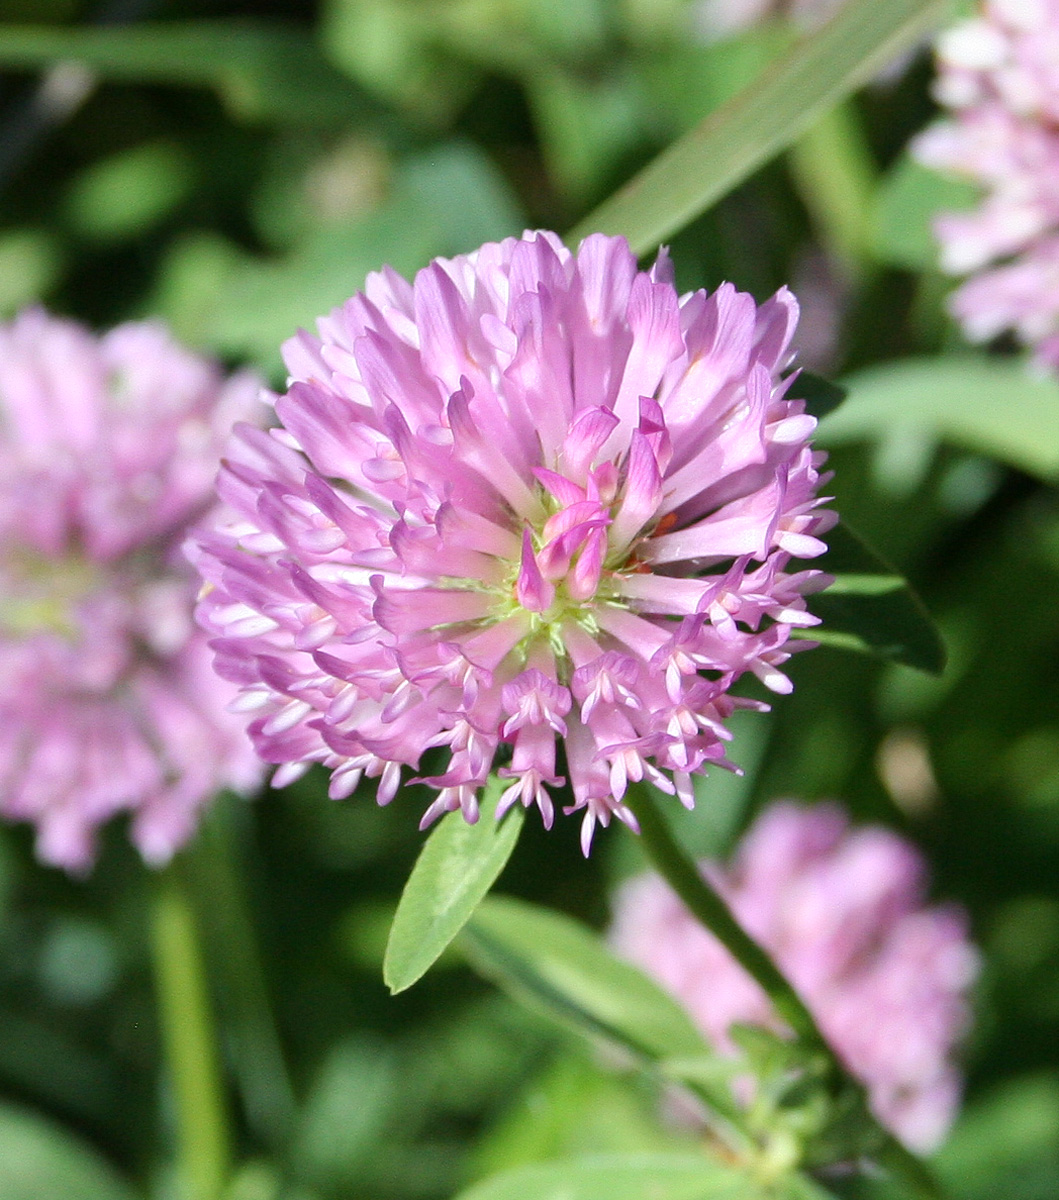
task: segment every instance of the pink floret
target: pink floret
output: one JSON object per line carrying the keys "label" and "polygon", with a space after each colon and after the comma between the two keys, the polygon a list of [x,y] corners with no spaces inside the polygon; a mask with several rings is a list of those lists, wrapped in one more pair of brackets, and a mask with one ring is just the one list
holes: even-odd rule
{"label": "pink floret", "polygon": [[817,556],[832,515],[817,511],[820,456],[808,446],[815,423],[782,380],[798,307],[785,289],[761,306],[730,286],[678,296],[665,256],[643,273],[624,239],[593,235],[573,255],[553,233],[529,233],[451,260],[436,259],[410,283],[388,269],[368,277],[364,291],[285,345],[290,385],[276,405],[282,430],[239,430],[228,451],[219,488],[236,519],[205,526],[192,553],[209,587],[199,611],[224,677],[239,685],[255,745],[283,782],[314,761],[332,767],[332,795],[349,795],[363,775],[377,779],[380,804],[392,799],[407,767],[438,792],[423,822],[455,809],[476,821],[480,790],[492,771],[511,781],[499,806],[537,805],[550,825],[553,789],[569,781],[587,852],[595,823],[633,819],[622,801],[629,781],[647,778],[690,803],[690,774],[726,761],[724,720],[739,705],[729,688],[747,670],[783,692],[790,631],[814,624],[803,597],[827,582],[819,571],[788,572],[790,558]]}
{"label": "pink floret", "polygon": [[192,621],[197,580],[179,550],[189,525],[212,506],[220,447],[233,422],[254,414],[260,385],[245,373],[226,380],[216,367],[177,345],[158,323],[129,323],[97,338],[79,325],[31,309],[0,329],[0,781],[0,813],[36,824],[40,858],[79,873],[92,865],[96,827],[120,811],[132,814],[132,838],[148,862],[161,864],[191,836],[201,807],[222,787],[252,788],[262,775],[239,718],[226,711],[237,690],[214,676],[206,639]]}
{"label": "pink floret", "polygon": [[[924,1153],[939,1146],[955,1115],[962,1088],[952,1052],[971,1022],[966,993],[977,972],[978,956],[967,939],[965,915],[955,906],[925,906],[925,866],[917,850],[895,834],[879,827],[851,828],[843,812],[835,805],[802,806],[779,801],[759,817],[726,867],[704,862],[703,871],[727,899],[739,921],[771,954],[806,1002],[832,1046],[852,1073],[866,1086],[875,1115],[911,1148]],[[617,950],[657,979],[682,1002],[717,1049],[726,1054],[735,1052],[728,1031],[735,1022],[783,1030],[766,996],[712,935],[703,929],[660,876],[647,875],[627,883],[618,894],[611,937]]]}

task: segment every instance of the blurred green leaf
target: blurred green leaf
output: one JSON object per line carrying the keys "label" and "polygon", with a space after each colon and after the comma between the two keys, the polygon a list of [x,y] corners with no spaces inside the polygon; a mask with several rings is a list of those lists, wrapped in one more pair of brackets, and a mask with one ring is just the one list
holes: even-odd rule
{"label": "blurred green leaf", "polygon": [[223,303],[226,291],[248,261],[248,256],[232,243],[214,232],[196,231],[178,237],[169,247],[156,288],[147,306],[149,311],[162,317],[170,326],[177,337],[190,345],[216,348],[219,342],[215,335],[218,310]]}
{"label": "blurred green leaf", "polygon": [[89,167],[76,178],[65,199],[65,213],[76,232],[101,240],[117,240],[139,234],[160,222],[184,200],[193,186],[193,164],[188,152],[176,143],[158,141],[146,143],[105,158]]}
{"label": "blurred green leaf", "polygon": [[625,235],[637,253],[644,254],[713,204],[811,126],[814,120],[941,21],[947,9],[946,0],[851,0],[818,32],[801,40],[782,60],[764,71],[761,79],[714,113],[678,142],[672,145],[622,189],[582,221],[569,236],[572,243],[594,231]]}
{"label": "blurred green leaf", "polygon": [[823,626],[805,630],[805,637],[823,644],[871,653],[938,675],[945,667],[945,649],[939,633],[924,606],[903,577],[873,551],[845,525],[839,524],[826,535],[829,550],[814,566],[836,577],[830,589],[812,599],[811,610],[823,620]]}
{"label": "blurred green leaf", "polygon": [[40,300],[55,283],[61,267],[61,256],[55,241],[46,231],[31,229],[14,229],[0,234],[0,317],[9,317],[22,307]]}
{"label": "blurred green leaf", "polygon": [[930,434],[959,446],[990,456],[1050,483],[1059,482],[1059,381],[1031,373],[1021,359],[966,355],[939,359],[907,359],[867,368],[843,381],[850,394],[842,409],[822,422],[818,438],[825,447],[867,440],[889,441],[904,434]]}
{"label": "blurred green leaf", "polygon": [[684,1008],[638,969],[616,957],[594,933],[571,918],[509,897],[493,897],[482,903],[462,936],[461,944],[475,968],[509,992],[516,999],[584,1035],[601,1036],[633,1052],[638,1057],[655,1060],[697,1058],[710,1052]]}
{"label": "blurred green leaf", "polygon": [[664,114],[683,131],[697,124],[720,105],[729,101],[756,80],[767,65],[791,45],[792,38],[787,22],[765,21],[735,35],[707,45],[696,42],[683,28],[675,40],[667,42],[660,52],[643,59],[640,65],[654,109]]}
{"label": "blurred green leaf", "polygon": [[906,154],[897,161],[879,185],[869,219],[872,250],[879,260],[914,270],[929,268],[937,262],[937,243],[931,227],[932,220],[942,212],[966,209],[980,197],[981,189],[967,182],[943,175],[920,164]]}
{"label": "blurred green leaf", "polygon": [[642,107],[633,78],[629,75],[612,70],[587,77],[546,64],[527,73],[525,81],[540,133],[546,160],[560,190],[577,202],[592,198],[608,170],[635,147],[642,133]]}
{"label": "blurred green leaf", "polygon": [[322,38],[331,60],[364,87],[434,123],[446,120],[466,97],[474,79],[474,73],[439,54],[437,45],[447,5],[421,0],[328,0],[323,9]]}
{"label": "blurred green leaf", "polygon": [[86,1143],[60,1126],[13,1105],[0,1104],[0,1195],[5,1200],[49,1200],[54,1197],[72,1200],[133,1200],[136,1193],[98,1153]]}
{"label": "blurred green leaf", "polygon": [[266,245],[279,250],[287,250],[322,227],[343,228],[360,221],[385,202],[392,182],[392,161],[382,140],[372,135],[370,127],[335,138],[322,134],[314,139],[303,130],[291,131],[276,140],[263,175],[249,201],[256,230]]}
{"label": "blurred green leaf", "polygon": [[522,1167],[476,1185],[461,1194],[457,1200],[766,1200],[777,1195],[772,1188],[754,1181],[749,1175],[710,1160],[706,1155],[673,1154],[669,1155],[600,1156]]}
{"label": "blurred green leaf", "polygon": [[241,120],[298,123],[343,124],[363,115],[363,104],[347,80],[321,56],[308,29],[280,22],[229,19],[118,25],[103,27],[3,26],[0,30],[0,68],[34,70],[62,60],[75,60],[106,78],[127,82],[213,87],[233,116]]}
{"label": "blurred green leaf", "polygon": [[309,1183],[333,1189],[355,1187],[366,1159],[372,1156],[395,1097],[394,1067],[392,1057],[383,1046],[359,1037],[345,1040],[332,1047],[316,1075],[299,1117],[292,1153],[297,1175]]}
{"label": "blurred green leaf", "polygon": [[574,1048],[553,1062],[524,1089],[479,1142],[473,1157],[473,1178],[485,1178],[519,1167],[589,1154],[648,1154],[682,1152],[696,1148],[702,1132],[696,1125],[660,1120],[658,1091],[653,1087],[644,1087],[641,1078],[616,1073]]}
{"label": "blurred green leaf", "polygon": [[962,1200],[1052,1200],[1059,1192],[1059,1084],[1053,1075],[1033,1074],[1005,1082],[967,1109],[935,1161],[941,1180]]}
{"label": "blurred green leaf", "polygon": [[0,1078],[37,1102],[57,1106],[76,1118],[96,1121],[113,1117],[120,1109],[121,1090],[118,1070],[110,1060],[84,1046],[74,1033],[36,1015],[30,1016],[6,1008],[0,1011]]}
{"label": "blurred green leaf", "polygon": [[446,815],[425,843],[399,902],[390,933],[383,965],[383,978],[393,994],[407,989],[425,973],[458,934],[501,873],[516,844],[525,813],[517,803],[498,824],[494,813],[507,782],[493,775],[486,786],[478,823],[470,826],[459,812]]}
{"label": "blurred green leaf", "polygon": [[191,341],[225,353],[249,355],[268,371],[278,369],[280,344],[300,326],[311,327],[317,317],[343,302],[363,285],[366,274],[386,264],[409,276],[435,256],[468,252],[485,241],[511,235],[521,228],[520,214],[502,178],[480,151],[464,143],[447,143],[396,166],[389,199],[361,220],[340,226],[322,228],[299,243],[284,258],[256,258],[207,235],[178,243],[164,268],[158,289],[158,307]]}

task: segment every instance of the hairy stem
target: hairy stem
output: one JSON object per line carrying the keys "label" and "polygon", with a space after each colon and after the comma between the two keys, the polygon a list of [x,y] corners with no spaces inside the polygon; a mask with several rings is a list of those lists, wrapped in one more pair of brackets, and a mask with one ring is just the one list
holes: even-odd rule
{"label": "hairy stem", "polygon": [[[624,800],[640,824],[642,845],[652,863],[703,926],[713,934],[768,995],[776,1011],[808,1051],[825,1057],[833,1089],[845,1088],[859,1095],[865,1121],[874,1122],[867,1109],[860,1083],[852,1079],[823,1036],[809,1009],[766,951],[741,927],[724,899],[702,875],[694,861],[677,842],[655,800],[655,793],[649,786],[631,785]],[[876,1161],[906,1185],[911,1193],[922,1200],[942,1200],[942,1192],[926,1166],[890,1134],[877,1126],[874,1140]]]}

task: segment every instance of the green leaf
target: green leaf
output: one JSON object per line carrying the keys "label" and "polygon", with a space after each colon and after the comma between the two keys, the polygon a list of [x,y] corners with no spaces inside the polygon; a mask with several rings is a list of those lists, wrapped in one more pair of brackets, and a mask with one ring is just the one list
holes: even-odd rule
{"label": "green leaf", "polygon": [[633,1052],[637,1057],[655,1060],[697,1058],[710,1053],[702,1037],[683,1008],[640,970],[616,957],[593,932],[571,918],[509,897],[492,897],[480,906],[460,942],[475,968],[509,992],[516,999],[585,1035],[605,1038]]}
{"label": "green leaf", "polygon": [[54,236],[42,230],[26,228],[15,228],[0,234],[0,316],[7,318],[26,305],[39,300],[57,282],[62,266],[62,257]]}
{"label": "green leaf", "polygon": [[483,1179],[527,1165],[589,1155],[629,1155],[682,1153],[699,1150],[702,1128],[659,1120],[658,1089],[648,1081],[601,1062],[593,1047],[584,1046],[559,1054],[525,1086],[478,1141],[471,1160],[470,1178]]}
{"label": "green leaf", "polygon": [[470,826],[459,812],[446,815],[425,843],[398,904],[388,942],[382,976],[393,994],[407,989],[429,969],[463,927],[501,873],[515,847],[525,812],[518,804],[498,824],[494,814],[505,783],[493,775],[486,786],[479,822]]}
{"label": "green leaf", "polygon": [[682,132],[698,124],[722,104],[729,101],[756,80],[767,64],[792,45],[793,39],[788,22],[764,20],[733,36],[705,45],[687,37],[683,27],[675,40],[666,40],[656,53],[642,58],[639,64],[654,112]]}
{"label": "green leaf", "polygon": [[1021,359],[967,355],[940,359],[912,358],[871,367],[844,380],[850,395],[841,411],[827,418],[820,428],[819,441],[827,447],[865,440],[891,441],[910,432],[931,433],[958,446],[993,457],[1051,484],[1059,481],[1059,384],[1052,378],[1032,374]]}
{"label": "green leaf", "polygon": [[963,1200],[1036,1200],[1059,1195],[1059,1082],[1052,1073],[1034,1072],[1003,1081],[967,1107],[934,1162],[944,1184]]}
{"label": "green leaf", "polygon": [[404,0],[332,0],[322,8],[321,38],[330,59],[365,88],[439,126],[448,122],[460,104],[466,101],[476,76],[463,64],[442,56],[437,46],[446,6],[435,4],[411,4]]}
{"label": "green leaf", "polygon": [[309,32],[290,23],[246,20],[204,20],[101,27],[4,26],[0,38],[0,67],[32,70],[70,59],[107,78],[129,82],[213,87],[234,116],[243,120],[340,125],[363,116],[364,107],[350,83],[320,55]]}
{"label": "green leaf", "polygon": [[931,226],[933,220],[940,212],[966,210],[981,196],[981,189],[969,183],[941,174],[922,165],[906,154],[891,169],[878,188],[870,220],[871,249],[879,260],[915,270],[931,267],[937,262],[937,244]]}
{"label": "green leaf", "polygon": [[617,70],[601,72],[586,78],[574,72],[545,64],[526,73],[525,84],[540,133],[549,170],[564,193],[580,203],[599,195],[598,184],[620,159],[634,150],[642,135],[643,118],[632,78]]}
{"label": "green leaf", "polygon": [[386,201],[359,220],[320,229],[298,242],[287,256],[268,259],[249,255],[209,234],[177,242],[165,266],[153,306],[189,341],[226,354],[251,356],[260,367],[280,375],[279,346],[298,326],[312,327],[315,320],[362,287],[366,274],[385,263],[408,276],[435,256],[466,253],[484,241],[501,239],[522,227],[521,215],[501,176],[481,152],[464,142],[438,143],[427,153],[406,158],[395,170],[391,192]]}
{"label": "green leaf", "polygon": [[948,4],[941,0],[849,0],[825,26],[801,42],[749,87],[660,155],[621,190],[582,221],[569,236],[573,242],[595,230],[626,236],[636,253],[646,253],[713,204],[810,127],[814,120],[868,79],[897,54],[920,39],[944,18]]}
{"label": "green leaf", "polygon": [[297,1178],[330,1191],[355,1188],[362,1179],[365,1163],[373,1157],[395,1103],[395,1072],[392,1054],[382,1045],[362,1035],[350,1037],[332,1046],[318,1069],[301,1108],[291,1147],[291,1158]]}
{"label": "green leaf", "polygon": [[117,240],[139,234],[162,221],[183,201],[193,186],[193,165],[189,155],[179,144],[154,140],[100,160],[78,176],[65,199],[66,216],[78,232],[102,240]]}
{"label": "green leaf", "polygon": [[477,1184],[459,1195],[458,1200],[760,1200],[770,1193],[743,1173],[711,1161],[704,1155],[676,1154],[627,1156],[600,1156],[522,1167]]}
{"label": "green leaf", "polygon": [[829,550],[815,565],[836,578],[829,590],[813,598],[812,611],[823,620],[823,626],[805,630],[804,636],[825,645],[875,654],[938,675],[945,666],[945,649],[939,633],[925,607],[903,577],[842,523],[826,534]]}
{"label": "green leaf", "polygon": [[42,1200],[53,1197],[67,1197],[78,1200],[134,1200],[136,1193],[98,1153],[86,1143],[60,1126],[13,1105],[0,1105],[0,1195],[6,1200]]}

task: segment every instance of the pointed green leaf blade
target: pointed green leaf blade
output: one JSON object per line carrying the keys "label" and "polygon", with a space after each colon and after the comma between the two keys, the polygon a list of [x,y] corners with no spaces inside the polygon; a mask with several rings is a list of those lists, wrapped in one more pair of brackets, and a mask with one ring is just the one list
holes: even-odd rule
{"label": "pointed green leaf blade", "polygon": [[841,523],[827,534],[828,553],[813,564],[836,578],[832,587],[812,599],[811,611],[822,619],[824,625],[805,630],[804,637],[822,644],[878,655],[937,675],[944,669],[946,655],[942,638],[921,600],[902,576],[871,549],[846,525]]}
{"label": "pointed green leaf blade", "polygon": [[965,449],[988,455],[1049,483],[1059,482],[1059,384],[1052,378],[1032,373],[1021,359],[967,355],[939,359],[913,358],[867,368],[843,381],[850,393],[841,410],[826,418],[819,429],[819,442],[826,447],[864,440],[882,440],[904,430],[924,430]]}
{"label": "pointed green leaf blade", "polygon": [[646,253],[708,208],[809,128],[815,119],[871,77],[893,57],[914,44],[943,20],[949,5],[943,0],[849,0],[823,28],[798,42],[781,60],[766,68],[759,79],[657,157],[627,185],[589,215],[569,236],[572,243],[594,231],[624,235],[638,254]]}
{"label": "pointed green leaf blade", "polygon": [[598,1156],[517,1168],[475,1185],[460,1195],[456,1200],[764,1200],[769,1193],[744,1173],[712,1161],[704,1155],[658,1155]]}
{"label": "pointed green leaf blade", "polygon": [[475,968],[509,992],[516,999],[583,1034],[612,1040],[637,1055],[654,1060],[698,1058],[710,1052],[684,1008],[638,969],[616,957],[593,931],[571,918],[513,898],[494,896],[481,904],[460,941]]}
{"label": "pointed green leaf blade", "polygon": [[498,823],[495,817],[496,807],[505,783],[493,775],[487,783],[479,821],[470,826],[459,812],[446,815],[426,841],[403,892],[392,925],[384,959],[383,978],[392,993],[402,992],[421,978],[463,927],[502,871],[514,848],[523,822],[524,810],[517,805]]}
{"label": "pointed green leaf blade", "polygon": [[942,212],[966,210],[976,203],[982,190],[966,180],[948,176],[921,165],[906,152],[887,173],[876,193],[868,218],[872,250],[878,260],[917,271],[935,266],[938,258],[938,244],[932,229],[933,220]]}

